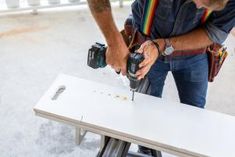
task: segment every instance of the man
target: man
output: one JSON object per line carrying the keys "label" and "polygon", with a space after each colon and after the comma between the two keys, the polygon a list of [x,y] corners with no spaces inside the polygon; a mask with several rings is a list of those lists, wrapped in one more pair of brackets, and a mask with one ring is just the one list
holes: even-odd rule
{"label": "man", "polygon": [[[223,43],[230,31],[235,26],[235,0],[158,0],[158,4],[154,12],[154,16],[149,36],[153,40],[148,40],[142,44],[138,51],[144,54],[145,59],[140,65],[140,69],[137,73],[138,78],[140,79],[147,75],[151,85],[151,95],[161,97],[164,84],[168,71],[171,71],[174,77],[181,103],[192,105],[197,107],[204,108],[206,101],[206,97],[208,81],[208,62],[207,55],[202,49],[213,43]],[[126,66],[128,51],[127,47],[113,20],[109,0],[88,0],[90,9],[94,17],[105,37],[108,47],[106,54],[107,58],[106,60],[109,65],[117,71],[120,71],[124,76],[126,73]],[[147,0],[136,0],[132,5],[132,10],[134,26],[141,32],[145,34],[142,30],[144,9]],[[201,22],[206,9],[212,11],[208,19],[203,23]],[[196,50],[201,51],[201,53],[192,53]]]}

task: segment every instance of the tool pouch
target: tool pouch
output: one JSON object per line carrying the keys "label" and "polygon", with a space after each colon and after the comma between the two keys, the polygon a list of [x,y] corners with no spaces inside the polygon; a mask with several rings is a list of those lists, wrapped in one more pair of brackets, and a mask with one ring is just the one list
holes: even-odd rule
{"label": "tool pouch", "polygon": [[217,76],[220,70],[222,65],[228,54],[226,50],[227,49],[222,46],[222,45],[214,43],[215,44],[210,45],[207,49],[207,50],[209,65],[208,81],[211,82],[213,82],[215,77]]}
{"label": "tool pouch", "polygon": [[122,34],[124,40],[130,51],[133,49],[136,49],[136,46],[140,46],[141,44],[147,40],[148,40],[148,37],[139,32],[138,29],[133,26],[133,19],[131,15],[126,19],[126,20],[124,24],[124,31],[123,29],[120,33]]}

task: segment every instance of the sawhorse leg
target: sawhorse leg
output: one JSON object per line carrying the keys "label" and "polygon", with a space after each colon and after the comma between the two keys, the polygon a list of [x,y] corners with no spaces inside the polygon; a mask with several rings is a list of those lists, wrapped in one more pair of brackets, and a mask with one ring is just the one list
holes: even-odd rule
{"label": "sawhorse leg", "polygon": [[116,157],[126,157],[130,147],[131,143],[123,141],[113,138],[105,136],[104,139],[102,136],[101,140],[105,141],[103,142],[101,142],[101,149],[97,155],[97,157],[111,157],[109,156]]}
{"label": "sawhorse leg", "polygon": [[[97,156],[98,157],[110,157],[108,156],[117,157],[151,157],[148,155],[142,154],[129,151],[129,150],[131,143],[120,140],[106,136],[102,135],[101,136],[100,150]],[[79,127],[76,127],[76,144],[79,145],[80,145],[83,139],[87,132],[88,131],[86,131]],[[159,151],[151,150],[154,151],[153,156],[154,157],[162,157],[161,152]]]}
{"label": "sawhorse leg", "polygon": [[75,141],[77,145],[80,145],[83,139],[87,132],[88,131],[81,129],[83,128],[77,127],[75,129],[75,139],[76,137]]}
{"label": "sawhorse leg", "polygon": [[116,157],[162,157],[161,154],[161,152],[157,151],[154,150],[153,156],[145,155],[146,154],[137,153],[129,151],[129,150],[131,143],[120,140],[113,138],[105,136],[101,136],[101,143],[100,150],[97,156],[98,157],[111,157],[109,156]]}

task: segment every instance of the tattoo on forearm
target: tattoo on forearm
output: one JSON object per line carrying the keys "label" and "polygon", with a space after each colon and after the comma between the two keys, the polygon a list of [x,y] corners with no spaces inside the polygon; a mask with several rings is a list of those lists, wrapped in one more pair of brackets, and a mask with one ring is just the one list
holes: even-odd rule
{"label": "tattoo on forearm", "polygon": [[101,12],[106,10],[110,10],[111,8],[111,6],[109,0],[87,0],[90,8],[92,12],[93,11],[96,12]]}

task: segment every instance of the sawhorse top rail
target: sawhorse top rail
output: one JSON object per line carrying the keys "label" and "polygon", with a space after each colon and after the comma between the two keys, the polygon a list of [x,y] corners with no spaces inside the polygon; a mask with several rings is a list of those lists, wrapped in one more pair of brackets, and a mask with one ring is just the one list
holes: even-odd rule
{"label": "sawhorse top rail", "polygon": [[34,108],[35,113],[40,116],[50,119],[67,123],[77,126],[89,131],[99,134],[115,138],[125,141],[142,145],[154,149],[181,156],[204,157],[204,156],[219,157],[235,157],[235,117],[182,104],[168,101],[147,95],[136,93],[134,103],[130,99],[130,93],[127,89],[123,89],[119,87],[114,87],[66,75],[60,75],[40,100]]}

